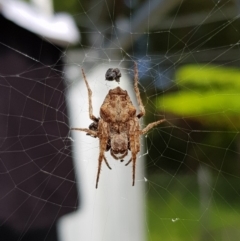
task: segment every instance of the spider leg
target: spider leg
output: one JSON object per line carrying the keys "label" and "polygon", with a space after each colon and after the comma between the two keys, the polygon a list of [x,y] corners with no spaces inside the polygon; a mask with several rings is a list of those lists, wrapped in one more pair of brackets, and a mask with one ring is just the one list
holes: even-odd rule
{"label": "spider leg", "polygon": [[86,76],[83,69],[82,68],[82,73],[86,86],[88,91],[88,95],[89,109],[89,115],[90,119],[94,121],[94,122],[98,122],[100,120],[93,115],[92,99],[92,92],[86,78]]}
{"label": "spider leg", "polygon": [[110,153],[112,157],[116,160],[118,160],[118,157],[113,153],[112,149],[110,149]]}
{"label": "spider leg", "polygon": [[134,90],[136,94],[137,101],[139,106],[140,112],[137,116],[139,119],[143,116],[145,115],[145,109],[142,102],[139,89],[138,86],[138,71],[137,64],[138,63],[134,62]]}
{"label": "spider leg", "polygon": [[135,120],[133,120],[129,121],[129,126],[130,124],[129,131],[129,139],[130,147],[132,155],[132,156],[127,165],[132,161],[133,164],[132,169],[132,186],[136,185],[135,184],[135,180],[136,164],[137,155],[140,150],[140,139],[139,137],[141,132],[139,130],[139,123],[136,116]]}
{"label": "spider leg", "polygon": [[145,134],[154,127],[160,124],[161,124],[161,123],[166,121],[166,119],[163,119],[149,124],[142,130],[141,129],[141,134],[145,135],[143,134]]}
{"label": "spider leg", "polygon": [[136,185],[135,184],[135,179],[136,165],[136,154],[134,153],[133,152],[132,159],[133,164],[132,169],[133,167],[132,174],[132,186]]}
{"label": "spider leg", "polygon": [[98,162],[98,168],[96,182],[96,187],[95,185],[96,189],[98,188],[99,176],[100,178],[101,165],[104,158],[104,152],[102,151],[100,151]]}
{"label": "spider leg", "polygon": [[103,157],[105,162],[107,166],[110,170],[112,169],[107,161],[106,157],[104,155]]}
{"label": "spider leg", "polygon": [[96,190],[98,187],[98,182],[99,182],[101,167],[103,159],[104,160],[108,168],[111,170],[111,168],[108,163],[104,155],[104,151],[100,151],[98,162],[98,168],[96,182]]}
{"label": "spider leg", "polygon": [[101,119],[99,122],[99,135],[100,147],[100,151],[98,161],[98,168],[96,182],[96,186],[94,187],[98,188],[98,185],[100,174],[102,162],[104,160],[109,169],[111,169],[104,155],[109,138],[108,131],[108,124]]}
{"label": "spider leg", "polygon": [[125,165],[126,166],[130,164],[132,160],[132,156],[130,159]]}
{"label": "spider leg", "polygon": [[[97,131],[98,129],[98,122],[95,121],[91,123],[88,128],[90,129],[88,130]],[[92,137],[96,138],[96,136],[93,136],[88,133],[85,135],[90,135]],[[97,119],[100,120],[100,118]]]}
{"label": "spider leg", "polygon": [[69,130],[74,130],[86,132],[88,134],[95,137],[98,137],[98,133],[95,131],[85,128],[72,128]]}

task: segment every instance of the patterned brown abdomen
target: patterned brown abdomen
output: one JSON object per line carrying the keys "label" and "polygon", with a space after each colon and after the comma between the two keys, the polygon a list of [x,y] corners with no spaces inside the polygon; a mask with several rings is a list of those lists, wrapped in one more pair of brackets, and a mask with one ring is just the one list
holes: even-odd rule
{"label": "patterned brown abdomen", "polygon": [[133,118],[136,114],[136,110],[131,101],[129,96],[128,95],[127,91],[122,90],[119,86],[117,88],[110,90],[103,103],[100,109],[100,115],[103,120],[109,123],[124,122],[126,122]]}

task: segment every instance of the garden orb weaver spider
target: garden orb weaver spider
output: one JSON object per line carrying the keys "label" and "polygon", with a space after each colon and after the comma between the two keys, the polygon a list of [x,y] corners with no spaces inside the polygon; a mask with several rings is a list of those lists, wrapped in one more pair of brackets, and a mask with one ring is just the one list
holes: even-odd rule
{"label": "garden orb weaver spider", "polygon": [[132,170],[132,187],[135,183],[135,175],[137,154],[140,152],[140,136],[145,134],[153,128],[165,121],[164,119],[148,124],[144,129],[140,129],[139,119],[145,115],[145,109],[142,103],[138,86],[138,70],[136,62],[134,68],[134,89],[139,107],[140,113],[136,115],[136,110],[126,90],[121,89],[119,86],[113,89],[110,89],[108,94],[107,94],[103,103],[100,108],[100,118],[96,118],[93,114],[92,99],[92,92],[90,88],[83,69],[82,70],[82,74],[88,91],[89,113],[89,118],[94,122],[87,128],[70,128],[74,130],[86,132],[90,136],[99,138],[100,147],[98,161],[98,166],[96,182],[96,189],[98,186],[101,167],[103,160],[109,169],[111,168],[104,154],[105,152],[110,150],[110,154],[114,159],[123,161],[123,158],[127,156],[129,149],[131,152],[131,159],[125,164],[126,166],[131,162],[133,163]]}

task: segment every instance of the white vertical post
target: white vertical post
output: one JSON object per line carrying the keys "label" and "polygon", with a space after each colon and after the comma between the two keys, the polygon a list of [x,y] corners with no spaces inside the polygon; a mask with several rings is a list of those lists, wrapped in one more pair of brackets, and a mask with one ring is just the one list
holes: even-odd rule
{"label": "white vertical post", "polygon": [[[99,189],[95,189],[95,184],[97,172],[99,148],[98,139],[88,136],[82,132],[74,131],[72,134],[74,140],[73,145],[73,149],[75,160],[81,197],[82,206],[78,212],[67,216],[62,219],[59,226],[61,241],[79,241],[83,240],[100,241],[120,241],[124,240],[139,241],[145,241],[145,220],[144,171],[143,169],[144,157],[138,157],[136,167],[136,180],[134,188],[132,185],[132,165],[125,166],[125,163],[130,159],[131,151],[123,163],[112,158],[110,154],[106,152],[106,157],[113,170],[109,170],[103,161],[98,188]],[[70,89],[68,95],[71,123],[71,127],[87,127],[93,122],[89,119],[87,90],[83,79]],[[89,71],[85,70],[88,81],[93,93],[93,112],[95,116],[99,116],[99,110],[102,103],[109,90],[118,86],[116,82],[109,82],[105,81],[105,74],[108,68],[117,66],[109,66],[103,65]],[[137,106],[133,89],[133,83],[128,76],[123,75],[120,81],[120,88],[127,90],[135,106]]]}
{"label": "white vertical post", "polygon": [[32,4],[37,7],[40,11],[46,15],[51,16],[52,16],[54,11],[53,7],[53,3],[52,0],[31,0]]}

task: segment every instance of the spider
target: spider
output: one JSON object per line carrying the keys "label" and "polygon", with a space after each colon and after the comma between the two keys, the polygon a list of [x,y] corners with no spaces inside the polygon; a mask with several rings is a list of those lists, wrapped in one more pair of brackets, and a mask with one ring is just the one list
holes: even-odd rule
{"label": "spider", "polygon": [[135,183],[135,174],[137,154],[140,152],[140,136],[145,134],[153,128],[165,121],[164,119],[148,124],[144,129],[140,129],[139,119],[145,115],[145,109],[142,103],[138,86],[138,70],[136,62],[134,65],[134,89],[139,107],[140,113],[136,115],[136,110],[129,96],[127,91],[117,87],[113,89],[110,89],[100,109],[100,118],[98,118],[93,115],[92,99],[92,92],[90,88],[83,69],[82,70],[82,74],[88,91],[89,113],[89,118],[94,122],[87,128],[70,128],[74,130],[86,132],[90,136],[99,138],[100,147],[98,161],[98,166],[96,182],[96,189],[98,185],[101,167],[103,160],[109,169],[111,168],[104,154],[105,152],[110,150],[110,154],[114,159],[123,161],[123,158],[127,156],[129,149],[131,152],[131,159],[125,164],[126,166],[131,162],[133,163],[132,170],[132,187]]}

